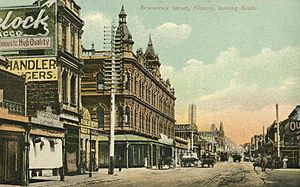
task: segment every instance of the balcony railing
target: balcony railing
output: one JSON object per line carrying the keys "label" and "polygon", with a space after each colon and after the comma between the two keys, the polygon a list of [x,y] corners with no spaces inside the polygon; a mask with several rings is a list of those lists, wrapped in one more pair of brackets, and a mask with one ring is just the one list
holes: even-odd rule
{"label": "balcony railing", "polygon": [[25,105],[21,103],[16,102],[7,100],[4,99],[3,102],[0,102],[0,107],[8,109],[8,112],[11,113],[16,114],[20,114],[24,115],[25,113]]}

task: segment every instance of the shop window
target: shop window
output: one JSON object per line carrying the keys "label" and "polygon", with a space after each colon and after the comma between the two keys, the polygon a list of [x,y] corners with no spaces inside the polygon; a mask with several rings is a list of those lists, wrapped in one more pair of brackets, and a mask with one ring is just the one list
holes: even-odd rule
{"label": "shop window", "polygon": [[104,127],[104,121],[105,117],[104,119],[105,115],[104,110],[102,107],[100,107],[97,109],[98,121],[98,127]]}
{"label": "shop window", "polygon": [[67,71],[64,71],[62,77],[62,91],[63,101],[64,103],[68,103],[68,83],[67,85],[68,79],[68,75]]}
{"label": "shop window", "polygon": [[99,72],[97,75],[97,90],[104,90],[104,81],[105,83],[104,78],[103,72]]}
{"label": "shop window", "polygon": [[71,97],[71,104],[76,105],[76,77],[74,74],[71,79],[70,85]]}

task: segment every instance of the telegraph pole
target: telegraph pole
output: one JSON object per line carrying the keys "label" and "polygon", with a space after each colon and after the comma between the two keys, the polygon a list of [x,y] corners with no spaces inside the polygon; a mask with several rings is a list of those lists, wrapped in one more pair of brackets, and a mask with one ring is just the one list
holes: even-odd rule
{"label": "telegraph pole", "polygon": [[[114,22],[113,20],[110,30],[104,30],[104,33],[110,33],[108,34],[104,34],[104,40],[110,40],[110,42],[104,44],[110,44],[110,48],[111,68],[111,103],[110,122],[110,127],[109,146],[109,161],[108,174],[113,176],[114,172],[114,147],[115,137],[114,133],[115,127],[115,118],[116,114],[115,107],[115,101],[116,81],[116,52],[118,52],[118,50],[116,46],[118,42],[116,42],[116,27]],[[107,38],[108,35],[111,38]],[[106,26],[105,29],[107,28]]]}
{"label": "telegraph pole", "polygon": [[279,159],[280,160],[281,160],[280,151],[280,132],[279,121],[278,108],[278,104],[276,104],[276,119],[277,133],[277,155]]}
{"label": "telegraph pole", "polygon": [[89,139],[89,146],[90,144],[89,149],[90,152],[89,157],[89,177],[92,177],[92,130],[90,127],[89,132],[89,137],[90,141]]}

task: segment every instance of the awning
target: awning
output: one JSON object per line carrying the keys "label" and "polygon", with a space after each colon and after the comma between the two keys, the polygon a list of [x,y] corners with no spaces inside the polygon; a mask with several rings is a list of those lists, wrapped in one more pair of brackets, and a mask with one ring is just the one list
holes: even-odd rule
{"label": "awning", "polygon": [[[144,137],[136,135],[130,134],[117,134],[119,135],[115,135],[115,142],[141,142],[150,143],[150,142],[158,145],[171,146],[163,143],[154,139]],[[101,135],[102,136],[98,136],[98,141],[103,142],[108,142],[109,140],[109,136],[105,136]]]}
{"label": "awning", "polygon": [[[115,141],[131,141],[146,142],[155,141],[155,140],[148,138],[147,138],[140,136],[129,134],[123,134],[121,135],[115,135]],[[107,136],[99,136],[98,139],[100,141],[108,141],[109,139],[109,137]]]}

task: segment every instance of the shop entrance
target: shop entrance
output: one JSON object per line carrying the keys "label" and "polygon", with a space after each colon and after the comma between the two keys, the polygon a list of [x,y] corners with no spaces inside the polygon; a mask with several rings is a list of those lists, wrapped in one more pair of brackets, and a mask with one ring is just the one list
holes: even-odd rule
{"label": "shop entrance", "polygon": [[21,174],[22,166],[21,168],[22,162],[22,156],[20,146],[20,141],[19,141],[12,139],[0,139],[0,179],[1,183],[10,183],[15,184],[20,182],[21,180]]}

